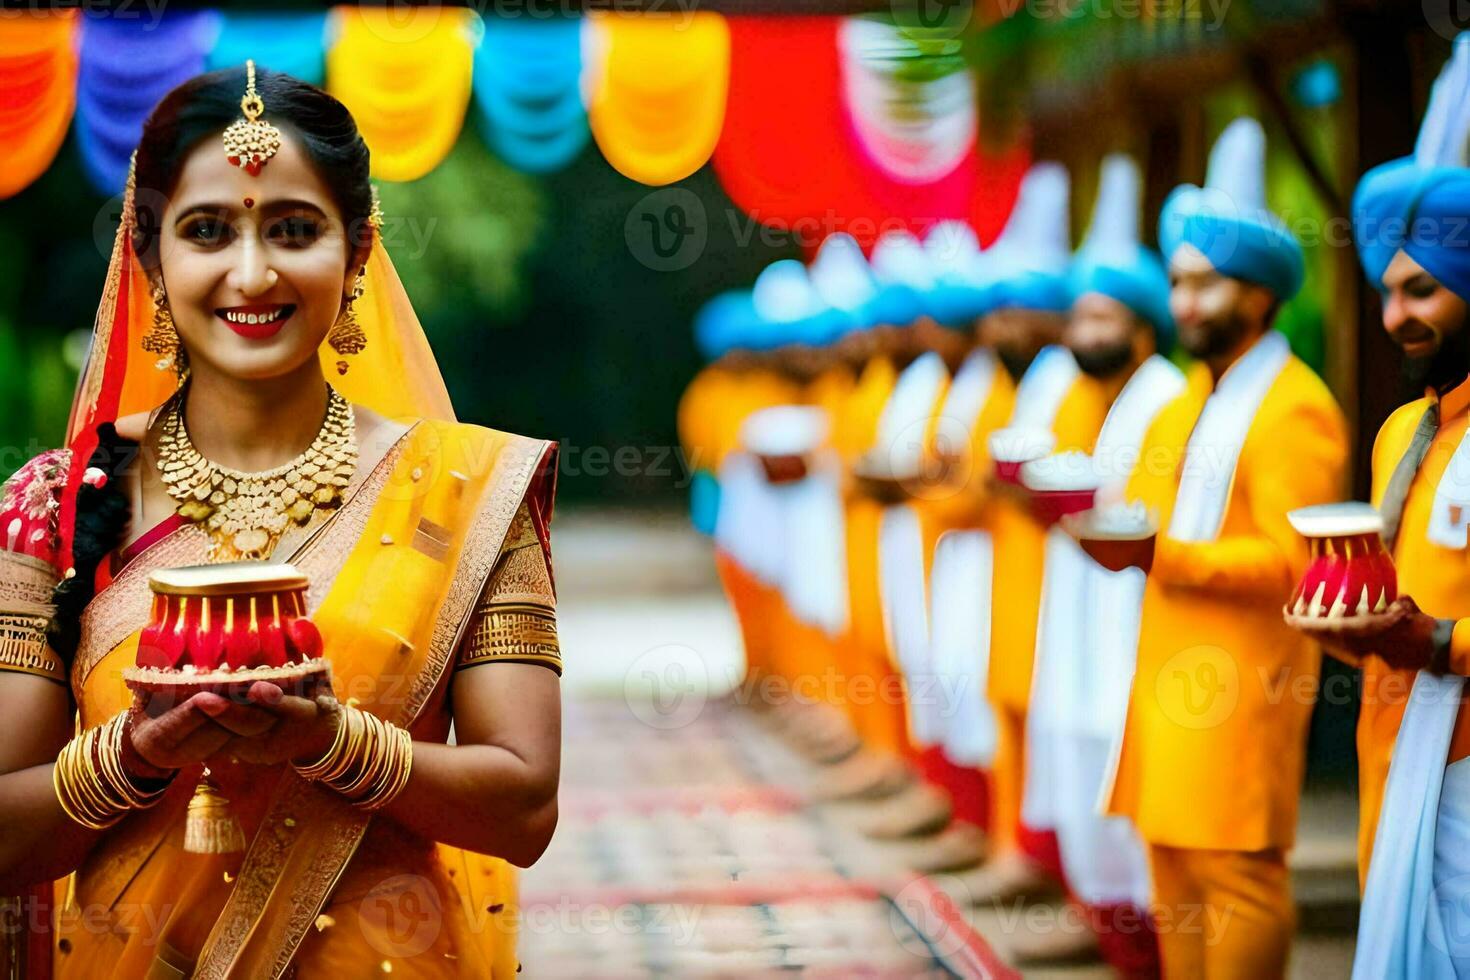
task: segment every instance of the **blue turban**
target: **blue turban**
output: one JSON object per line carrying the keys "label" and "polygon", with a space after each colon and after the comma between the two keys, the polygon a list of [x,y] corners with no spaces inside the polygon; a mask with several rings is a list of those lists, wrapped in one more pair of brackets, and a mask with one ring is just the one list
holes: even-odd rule
{"label": "blue turban", "polygon": [[754,310],[748,290],[732,290],[720,294],[707,302],[694,317],[694,334],[697,350],[708,360],[713,361],[732,350],[748,348],[753,335]]}
{"label": "blue turban", "polygon": [[1074,262],[1070,277],[1072,301],[1088,293],[1098,293],[1122,303],[1152,327],[1159,353],[1168,353],[1175,344],[1175,325],[1169,307],[1170,281],[1161,260],[1152,250],[1136,244],[1128,244],[1102,249],[1084,249]]}
{"label": "blue turban", "polygon": [[1383,289],[1383,275],[1395,254],[1402,250],[1449,290],[1470,302],[1470,168],[1420,165],[1409,157],[1372,168],[1360,181],[1352,204],[1354,234],[1365,275],[1375,288]]}
{"label": "blue turban", "polygon": [[1002,278],[990,285],[987,290],[988,310],[1019,309],[1047,312],[1065,313],[1070,307],[1072,299],[1066,271],[1039,271],[1031,270]]}
{"label": "blue turban", "polygon": [[926,295],[925,302],[929,315],[942,325],[959,330],[967,329],[978,319],[990,311],[993,300],[993,290],[988,287],[945,276],[940,278],[936,284]]}
{"label": "blue turban", "polygon": [[1282,301],[1292,298],[1304,280],[1304,258],[1299,243],[1277,217],[1264,209],[1240,212],[1229,197],[1206,188],[1184,185],[1176,189],[1165,202],[1160,218],[1159,239],[1163,254],[1171,258],[1181,245],[1189,244],[1199,250],[1216,270],[1226,276],[1267,287]]}

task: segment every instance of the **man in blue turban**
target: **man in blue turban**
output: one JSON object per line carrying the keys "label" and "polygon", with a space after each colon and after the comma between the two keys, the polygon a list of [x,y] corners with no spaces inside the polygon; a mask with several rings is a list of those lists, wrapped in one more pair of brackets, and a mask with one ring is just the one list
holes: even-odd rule
{"label": "man in blue turban", "polygon": [[[1470,350],[1466,305],[1470,298],[1470,172],[1465,155],[1470,128],[1470,35],[1462,34],[1434,87],[1413,156],[1381,165],[1362,177],[1353,202],[1354,232],[1366,277],[1383,298],[1383,328],[1405,353],[1405,374],[1420,396],[1392,413],[1378,433],[1372,457],[1373,499],[1384,521],[1382,536],[1397,569],[1397,600],[1363,594],[1356,603],[1324,600],[1325,616],[1310,620],[1309,635],[1363,670],[1363,697],[1358,725],[1360,806],[1359,869],[1364,888],[1353,977],[1457,976],[1470,972],[1470,905],[1465,885],[1470,879],[1470,760],[1470,715],[1460,705],[1470,664],[1470,562],[1465,561],[1470,510]],[[1385,698],[1388,689],[1411,694]]]}
{"label": "man in blue turban", "polygon": [[[1149,879],[1145,849],[1129,819],[1098,814],[1096,803],[1115,752],[1116,726],[1100,719],[1120,719],[1126,711],[1142,611],[1142,575],[1107,571],[1088,558],[1063,530],[1049,531],[1036,645],[1036,664],[1027,719],[1024,821],[1029,827],[1056,833],[1063,874],[1086,929],[1057,928],[1019,933],[1010,945],[1018,966],[1058,964],[1100,954],[1123,976],[1153,976],[1159,973],[1157,942],[1148,924]],[[1139,461],[1141,440],[1160,410],[1185,390],[1184,375],[1163,356],[1173,347],[1174,325],[1169,310],[1169,280],[1159,257],[1138,242],[1142,182],[1136,163],[1124,154],[1104,159],[1091,226],[1071,269],[1072,310],[1062,338],[1107,411],[1087,449],[1091,457],[1054,456],[1051,479],[1068,479],[1068,462],[1107,495],[1121,492]]]}
{"label": "man in blue turban", "polygon": [[1269,328],[1280,306],[1297,292],[1304,279],[1301,247],[1282,221],[1266,208],[1264,193],[1265,137],[1258,121],[1243,116],[1226,127],[1211,152],[1205,188],[1183,184],[1167,198],[1160,218],[1159,243],[1169,265],[1180,344],[1190,354],[1206,362],[1217,380],[1231,363]]}
{"label": "man in blue turban", "polygon": [[[1279,697],[1282,684],[1316,685],[1320,663],[1319,651],[1282,620],[1282,595],[1308,564],[1307,545],[1286,519],[1289,512],[1335,499],[1348,455],[1345,419],[1322,379],[1292,354],[1285,336],[1270,327],[1277,311],[1302,285],[1302,251],[1282,221],[1265,208],[1265,135],[1257,121],[1239,118],[1226,127],[1210,154],[1207,186],[1178,188],[1165,203],[1158,236],[1171,273],[1170,303],[1181,346],[1200,360],[1189,372],[1187,393],[1163,408],[1149,429],[1129,493],[1164,516],[1167,524],[1142,541],[1137,566],[1147,571],[1131,692],[1106,813],[1129,819],[1146,845],[1163,971],[1166,976],[1284,976],[1295,923],[1286,856],[1294,842],[1312,699]],[[1214,925],[1192,931],[1178,927],[1187,914]]]}

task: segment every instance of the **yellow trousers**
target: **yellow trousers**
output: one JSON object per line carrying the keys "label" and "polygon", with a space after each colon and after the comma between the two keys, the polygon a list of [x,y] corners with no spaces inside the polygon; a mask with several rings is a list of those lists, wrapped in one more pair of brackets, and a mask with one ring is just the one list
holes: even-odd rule
{"label": "yellow trousers", "polygon": [[1205,978],[1211,980],[1269,980],[1286,976],[1289,947],[1296,923],[1285,853],[1280,849],[1250,852],[1176,848],[1150,844],[1149,857],[1154,894],[1152,910],[1156,920],[1164,978]]}
{"label": "yellow trousers", "polygon": [[991,772],[991,825],[989,833],[992,846],[997,853],[1013,851],[1020,847],[1019,832],[1025,776],[1025,714],[999,704],[992,704],[997,725],[997,744]]}

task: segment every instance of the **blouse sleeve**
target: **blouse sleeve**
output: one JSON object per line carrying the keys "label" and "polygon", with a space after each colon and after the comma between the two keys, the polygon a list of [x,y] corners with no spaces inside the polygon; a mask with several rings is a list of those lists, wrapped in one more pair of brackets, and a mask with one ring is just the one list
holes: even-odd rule
{"label": "blouse sleeve", "polygon": [[47,629],[56,610],[51,597],[61,577],[55,566],[59,545],[58,535],[61,492],[65,486],[70,456],[66,450],[52,450],[33,458],[0,487],[0,671],[28,673],[66,684],[65,664],[47,643]]}
{"label": "blouse sleeve", "polygon": [[554,582],[544,523],[532,513],[533,504],[523,503],[512,523],[502,552],[476,607],[457,656],[456,670],[492,663],[537,663],[561,674],[562,664],[556,628]]}

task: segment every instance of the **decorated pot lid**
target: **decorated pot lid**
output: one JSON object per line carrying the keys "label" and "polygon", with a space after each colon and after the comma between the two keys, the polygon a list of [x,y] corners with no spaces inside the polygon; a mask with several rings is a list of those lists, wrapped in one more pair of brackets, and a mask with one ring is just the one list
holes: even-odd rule
{"label": "decorated pot lid", "polygon": [[1305,537],[1314,538],[1347,536],[1369,534],[1381,534],[1384,527],[1383,517],[1377,509],[1370,504],[1358,501],[1348,501],[1301,508],[1287,513],[1288,520],[1294,529]]}
{"label": "decorated pot lid", "polygon": [[1070,451],[1028,461],[1021,467],[1020,477],[1022,484],[1030,490],[1041,492],[1087,491],[1097,489],[1100,483],[1092,459],[1088,454],[1077,451]]}
{"label": "decorated pot lid", "polygon": [[308,578],[291,564],[278,562],[241,561],[225,563],[187,566],[156,570],[149,575],[149,587],[155,594],[194,596],[232,596],[294,591],[307,588]]}

